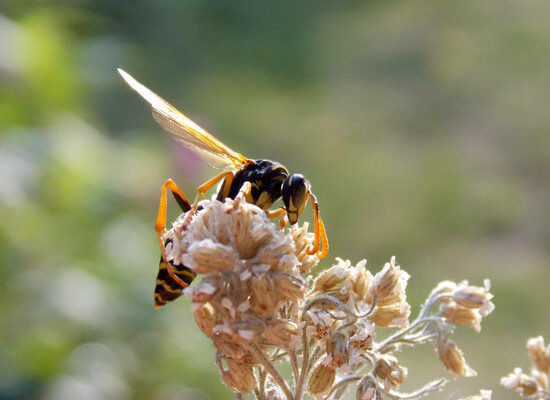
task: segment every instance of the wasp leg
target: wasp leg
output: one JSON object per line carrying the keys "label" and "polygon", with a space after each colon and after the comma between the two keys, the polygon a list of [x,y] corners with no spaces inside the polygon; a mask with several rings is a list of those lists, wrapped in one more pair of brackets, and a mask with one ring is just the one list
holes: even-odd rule
{"label": "wasp leg", "polygon": [[281,220],[280,221],[280,229],[282,230],[285,228],[287,219],[285,218],[286,216],[286,211],[283,207],[273,210],[267,210],[266,213],[267,217],[271,220],[275,219],[281,216],[282,216]]}
{"label": "wasp leg", "polygon": [[206,182],[198,187],[197,195],[194,202],[192,206],[193,214],[195,213],[198,207],[198,203],[201,197],[205,195],[206,192],[214,186],[221,180],[225,178],[226,179],[230,180],[228,185],[227,181],[225,186],[229,186],[230,186],[234,175],[234,171],[224,171],[215,177]]}
{"label": "wasp leg", "polygon": [[165,247],[161,237],[165,232],[165,228],[167,209],[167,189],[169,188],[181,209],[185,212],[190,210],[191,206],[185,196],[174,182],[170,178],[162,185],[159,208],[155,225],[155,229],[161,252],[162,258],[166,263],[165,251]]}
{"label": "wasp leg", "polygon": [[317,200],[315,196],[310,192],[308,192],[308,196],[312,204],[314,212],[314,233],[315,237],[313,247],[306,252],[311,255],[312,255],[318,252],[320,247],[322,246],[322,250],[319,252],[318,257],[323,259],[328,253],[329,247],[325,229],[321,218],[319,214],[319,208]]}
{"label": "wasp leg", "polygon": [[288,222],[288,218],[287,215],[284,215],[280,220],[280,226],[281,232],[285,228]]}
{"label": "wasp leg", "polygon": [[267,217],[271,220],[275,219],[283,215],[286,215],[286,211],[283,207],[273,210],[267,210],[266,213]]}

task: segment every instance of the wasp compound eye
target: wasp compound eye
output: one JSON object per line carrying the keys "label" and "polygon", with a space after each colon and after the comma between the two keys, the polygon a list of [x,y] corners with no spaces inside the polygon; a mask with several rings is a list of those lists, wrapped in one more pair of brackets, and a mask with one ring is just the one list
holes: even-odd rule
{"label": "wasp compound eye", "polygon": [[308,187],[308,183],[302,174],[293,174],[283,181],[282,192],[282,198],[290,224],[296,223],[299,216],[304,210],[307,198]]}

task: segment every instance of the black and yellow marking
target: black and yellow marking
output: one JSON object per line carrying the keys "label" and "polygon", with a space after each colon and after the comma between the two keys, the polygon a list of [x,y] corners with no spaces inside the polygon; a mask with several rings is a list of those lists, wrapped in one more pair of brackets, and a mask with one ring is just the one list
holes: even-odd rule
{"label": "black and yellow marking", "polygon": [[[183,264],[176,265],[172,261],[164,262],[162,256],[159,263],[159,269],[156,280],[156,284],[154,294],[155,308],[159,308],[168,303],[173,301],[182,295],[182,289],[190,285],[196,276],[196,274]],[[169,273],[169,267],[173,272],[185,285],[182,287],[180,283],[175,280]],[[171,240],[165,240],[165,246],[169,244]]]}

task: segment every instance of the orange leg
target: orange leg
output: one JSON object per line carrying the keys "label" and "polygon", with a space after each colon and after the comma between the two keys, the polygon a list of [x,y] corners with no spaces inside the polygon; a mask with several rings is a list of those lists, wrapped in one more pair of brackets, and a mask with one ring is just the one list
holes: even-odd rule
{"label": "orange leg", "polygon": [[196,213],[198,208],[198,203],[201,197],[204,196],[207,191],[215,185],[222,179],[226,179],[225,186],[226,187],[230,186],[234,176],[234,171],[224,171],[215,177],[206,182],[198,187],[197,194],[189,212],[183,222],[183,229],[186,229],[191,220]]}
{"label": "orange leg", "polygon": [[285,228],[288,222],[288,218],[285,214],[280,220],[280,226],[281,232]]}
{"label": "orange leg", "polygon": [[170,178],[162,185],[159,208],[155,225],[155,228],[163,262],[166,264],[169,275],[179,284],[183,287],[189,286],[179,278],[175,273],[171,264],[166,261],[165,248],[162,238],[162,236],[165,232],[165,228],[167,209],[167,189],[170,189],[171,192],[183,211],[187,211],[191,208],[185,196],[177,186]]}
{"label": "orange leg", "polygon": [[314,243],[311,249],[307,250],[308,254],[312,255],[318,252],[320,247],[322,246],[322,250],[319,252],[318,257],[323,259],[328,253],[329,247],[325,229],[322,221],[319,214],[319,208],[317,200],[315,196],[310,192],[308,192],[308,196],[312,204],[314,212]]}
{"label": "orange leg", "polygon": [[194,202],[192,206],[193,214],[196,212],[200,198],[205,195],[206,192],[218,183],[221,179],[228,179],[228,182],[226,182],[226,186],[230,186],[234,175],[234,171],[224,171],[215,177],[206,182],[198,187],[198,191]]}
{"label": "orange leg", "polygon": [[286,214],[286,210],[282,207],[274,210],[267,210],[266,213],[267,217],[271,220],[275,219],[281,216]]}

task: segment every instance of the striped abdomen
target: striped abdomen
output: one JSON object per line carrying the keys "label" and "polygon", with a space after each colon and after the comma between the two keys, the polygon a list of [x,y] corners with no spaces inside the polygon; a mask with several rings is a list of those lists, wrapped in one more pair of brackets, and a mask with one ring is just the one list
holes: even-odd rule
{"label": "striped abdomen", "polygon": [[[187,267],[182,264],[177,265],[169,261],[169,265],[163,261],[162,256],[159,263],[159,271],[156,280],[156,284],[154,294],[155,308],[159,308],[173,301],[182,295],[183,287],[171,277],[168,272],[168,268],[172,269],[177,277],[181,279],[186,285],[185,287],[189,286],[196,276],[196,274]],[[170,241],[171,240],[166,240],[165,247]]]}

